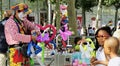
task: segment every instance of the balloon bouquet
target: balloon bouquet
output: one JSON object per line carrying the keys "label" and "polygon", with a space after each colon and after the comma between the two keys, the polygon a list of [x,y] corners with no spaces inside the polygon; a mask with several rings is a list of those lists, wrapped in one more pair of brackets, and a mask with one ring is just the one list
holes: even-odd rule
{"label": "balloon bouquet", "polygon": [[[62,42],[62,45],[58,44],[57,41],[56,41],[56,45],[57,44],[59,48],[58,47],[58,51],[64,53],[62,52],[66,50],[63,48],[69,47],[67,46],[71,46],[69,43],[69,36],[73,35],[71,34],[73,33],[69,30],[68,21],[67,9],[67,5],[60,5],[61,17],[61,26],[59,30],[59,34],[56,36],[61,38],[60,41],[61,44]],[[58,38],[55,39],[58,40],[60,40]]]}
{"label": "balloon bouquet", "polygon": [[[31,66],[34,66],[34,62],[33,57],[35,57],[41,66],[45,66],[44,63],[45,59],[44,61],[44,57],[45,47],[46,47],[50,49],[52,49],[52,45],[51,45],[52,43],[55,49],[56,45],[54,41],[53,40],[56,35],[56,30],[54,26],[50,25],[43,26],[37,25],[40,29],[40,30],[44,31],[40,33],[42,34],[38,35],[37,39],[37,43],[36,43],[32,41],[29,43],[28,42],[28,46],[27,55],[32,58],[31,59],[30,62],[31,60],[30,64],[31,62]],[[41,53],[41,57],[42,55],[41,60],[37,57],[37,55],[38,53]],[[47,30],[51,29],[52,30],[52,34],[49,34],[51,33]]]}

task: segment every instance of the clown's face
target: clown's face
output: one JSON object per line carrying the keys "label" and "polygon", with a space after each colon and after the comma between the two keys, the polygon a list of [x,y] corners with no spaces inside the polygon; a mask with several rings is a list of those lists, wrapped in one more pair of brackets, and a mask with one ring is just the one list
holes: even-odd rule
{"label": "clown's face", "polygon": [[20,12],[19,11],[18,16],[20,20],[24,20],[25,16],[26,18],[27,16],[24,12]]}

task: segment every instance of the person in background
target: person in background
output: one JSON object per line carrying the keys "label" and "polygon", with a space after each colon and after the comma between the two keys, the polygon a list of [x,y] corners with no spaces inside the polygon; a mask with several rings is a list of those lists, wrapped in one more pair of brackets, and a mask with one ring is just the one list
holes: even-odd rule
{"label": "person in background", "polygon": [[12,14],[12,11],[10,10],[6,10],[4,13],[3,18],[0,22],[2,22],[3,26],[5,23],[9,18]]}
{"label": "person in background", "polygon": [[[26,45],[30,42],[32,41],[36,42],[37,34],[41,33],[40,32],[40,28],[36,26],[36,25],[31,22],[26,18],[28,14],[30,14],[32,11],[29,9],[27,4],[21,3],[16,5],[11,7],[11,8],[14,12],[14,14],[9,18],[5,24],[5,34],[6,40],[9,46],[9,52],[10,50],[9,54],[10,60],[10,65],[8,66],[28,66],[30,65],[26,63],[30,62],[27,60],[30,58],[27,58],[22,55],[20,54],[23,54],[19,51],[19,47],[20,48],[25,45]],[[31,35],[27,35],[26,32],[27,34],[27,30],[28,28],[31,32]],[[25,49],[24,50],[25,52]]]}
{"label": "person in background", "polygon": [[88,36],[93,36],[94,35],[94,31],[92,27],[89,25],[88,26]]}
{"label": "person in background", "polygon": [[107,39],[111,36],[112,36],[110,27],[106,26],[104,27],[102,27],[97,30],[95,35],[96,41],[96,49],[95,47],[96,53],[96,57],[92,57],[91,60],[91,66],[106,66],[107,65],[107,61],[108,61],[105,56],[104,49],[103,45],[104,47],[104,41]]}
{"label": "person in background", "polygon": [[119,39],[120,42],[120,30],[116,30],[113,34],[113,37],[115,37]]}
{"label": "person in background", "polygon": [[120,66],[120,57],[118,56],[119,44],[120,43],[118,39],[114,37],[112,37],[108,38],[106,41],[105,39],[104,46],[104,51],[106,55],[109,59],[108,66]]}
{"label": "person in background", "polygon": [[[120,43],[120,30],[116,30],[113,34],[113,37],[119,38],[118,39]],[[120,56],[120,44],[119,47],[118,53]]]}
{"label": "person in background", "polygon": [[120,28],[120,18],[118,18],[117,27],[116,31],[117,30],[119,30]]}
{"label": "person in background", "polygon": [[6,60],[6,55],[8,48],[8,46],[5,39],[4,30],[4,26],[6,22],[12,14],[11,10],[6,10],[4,13],[4,17],[0,22],[0,64],[1,66],[5,66]]}

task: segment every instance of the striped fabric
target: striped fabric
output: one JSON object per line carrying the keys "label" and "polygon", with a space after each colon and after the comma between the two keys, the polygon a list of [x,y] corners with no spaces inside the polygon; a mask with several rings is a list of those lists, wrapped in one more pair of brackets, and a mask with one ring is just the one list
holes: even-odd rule
{"label": "striped fabric", "polygon": [[[25,35],[25,33],[27,29],[31,30],[35,30],[40,31],[40,29],[36,26],[30,22],[26,19],[22,22],[18,23],[16,20],[18,19],[15,20],[15,17],[14,19],[12,15],[7,21],[5,25],[5,36],[7,41],[9,45],[18,44],[19,44],[19,42],[27,43],[31,41],[31,35]],[[19,50],[15,48],[9,48],[10,53],[9,54],[9,59],[10,57],[9,62],[10,62],[9,66],[30,66],[29,63],[26,62],[29,62],[29,58],[26,58],[22,56],[21,59],[19,56],[19,60],[23,59],[23,62],[20,61],[18,62],[14,62],[16,58],[16,61],[17,61],[18,53],[15,52]],[[3,64],[2,66],[4,66]]]}
{"label": "striped fabric", "polygon": [[[13,19],[13,16],[11,16],[7,21],[5,25],[5,36],[8,44],[11,45],[15,44],[19,44],[19,42],[22,42],[27,43],[31,41],[31,35],[27,35],[21,34],[19,32],[18,27]],[[33,30],[40,31],[38,27],[37,26],[26,19],[23,21],[23,23],[25,27],[25,29]]]}

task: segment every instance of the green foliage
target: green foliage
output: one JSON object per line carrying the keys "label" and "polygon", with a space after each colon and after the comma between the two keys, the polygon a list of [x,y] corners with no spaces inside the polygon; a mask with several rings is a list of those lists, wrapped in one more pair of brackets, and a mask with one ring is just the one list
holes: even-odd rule
{"label": "green foliage", "polygon": [[104,4],[105,2],[107,6],[108,4],[108,6],[114,4],[118,2],[120,0],[104,0]]}
{"label": "green foliage", "polygon": [[27,1],[33,2],[37,1],[35,0],[29,0]]}
{"label": "green foliage", "polygon": [[[67,0],[60,0],[61,5],[63,3],[67,3]],[[50,0],[52,4],[56,4],[57,0]]]}
{"label": "green foliage", "polygon": [[52,4],[55,4],[56,2],[56,0],[50,0]]}
{"label": "green foliage", "polygon": [[120,8],[120,0],[104,0],[104,5],[106,6],[110,6],[114,5],[116,8]]}
{"label": "green foliage", "polygon": [[75,0],[75,8],[79,9],[80,8],[82,7],[83,8],[87,11],[92,11],[92,9],[91,8],[97,5],[97,0]]}

